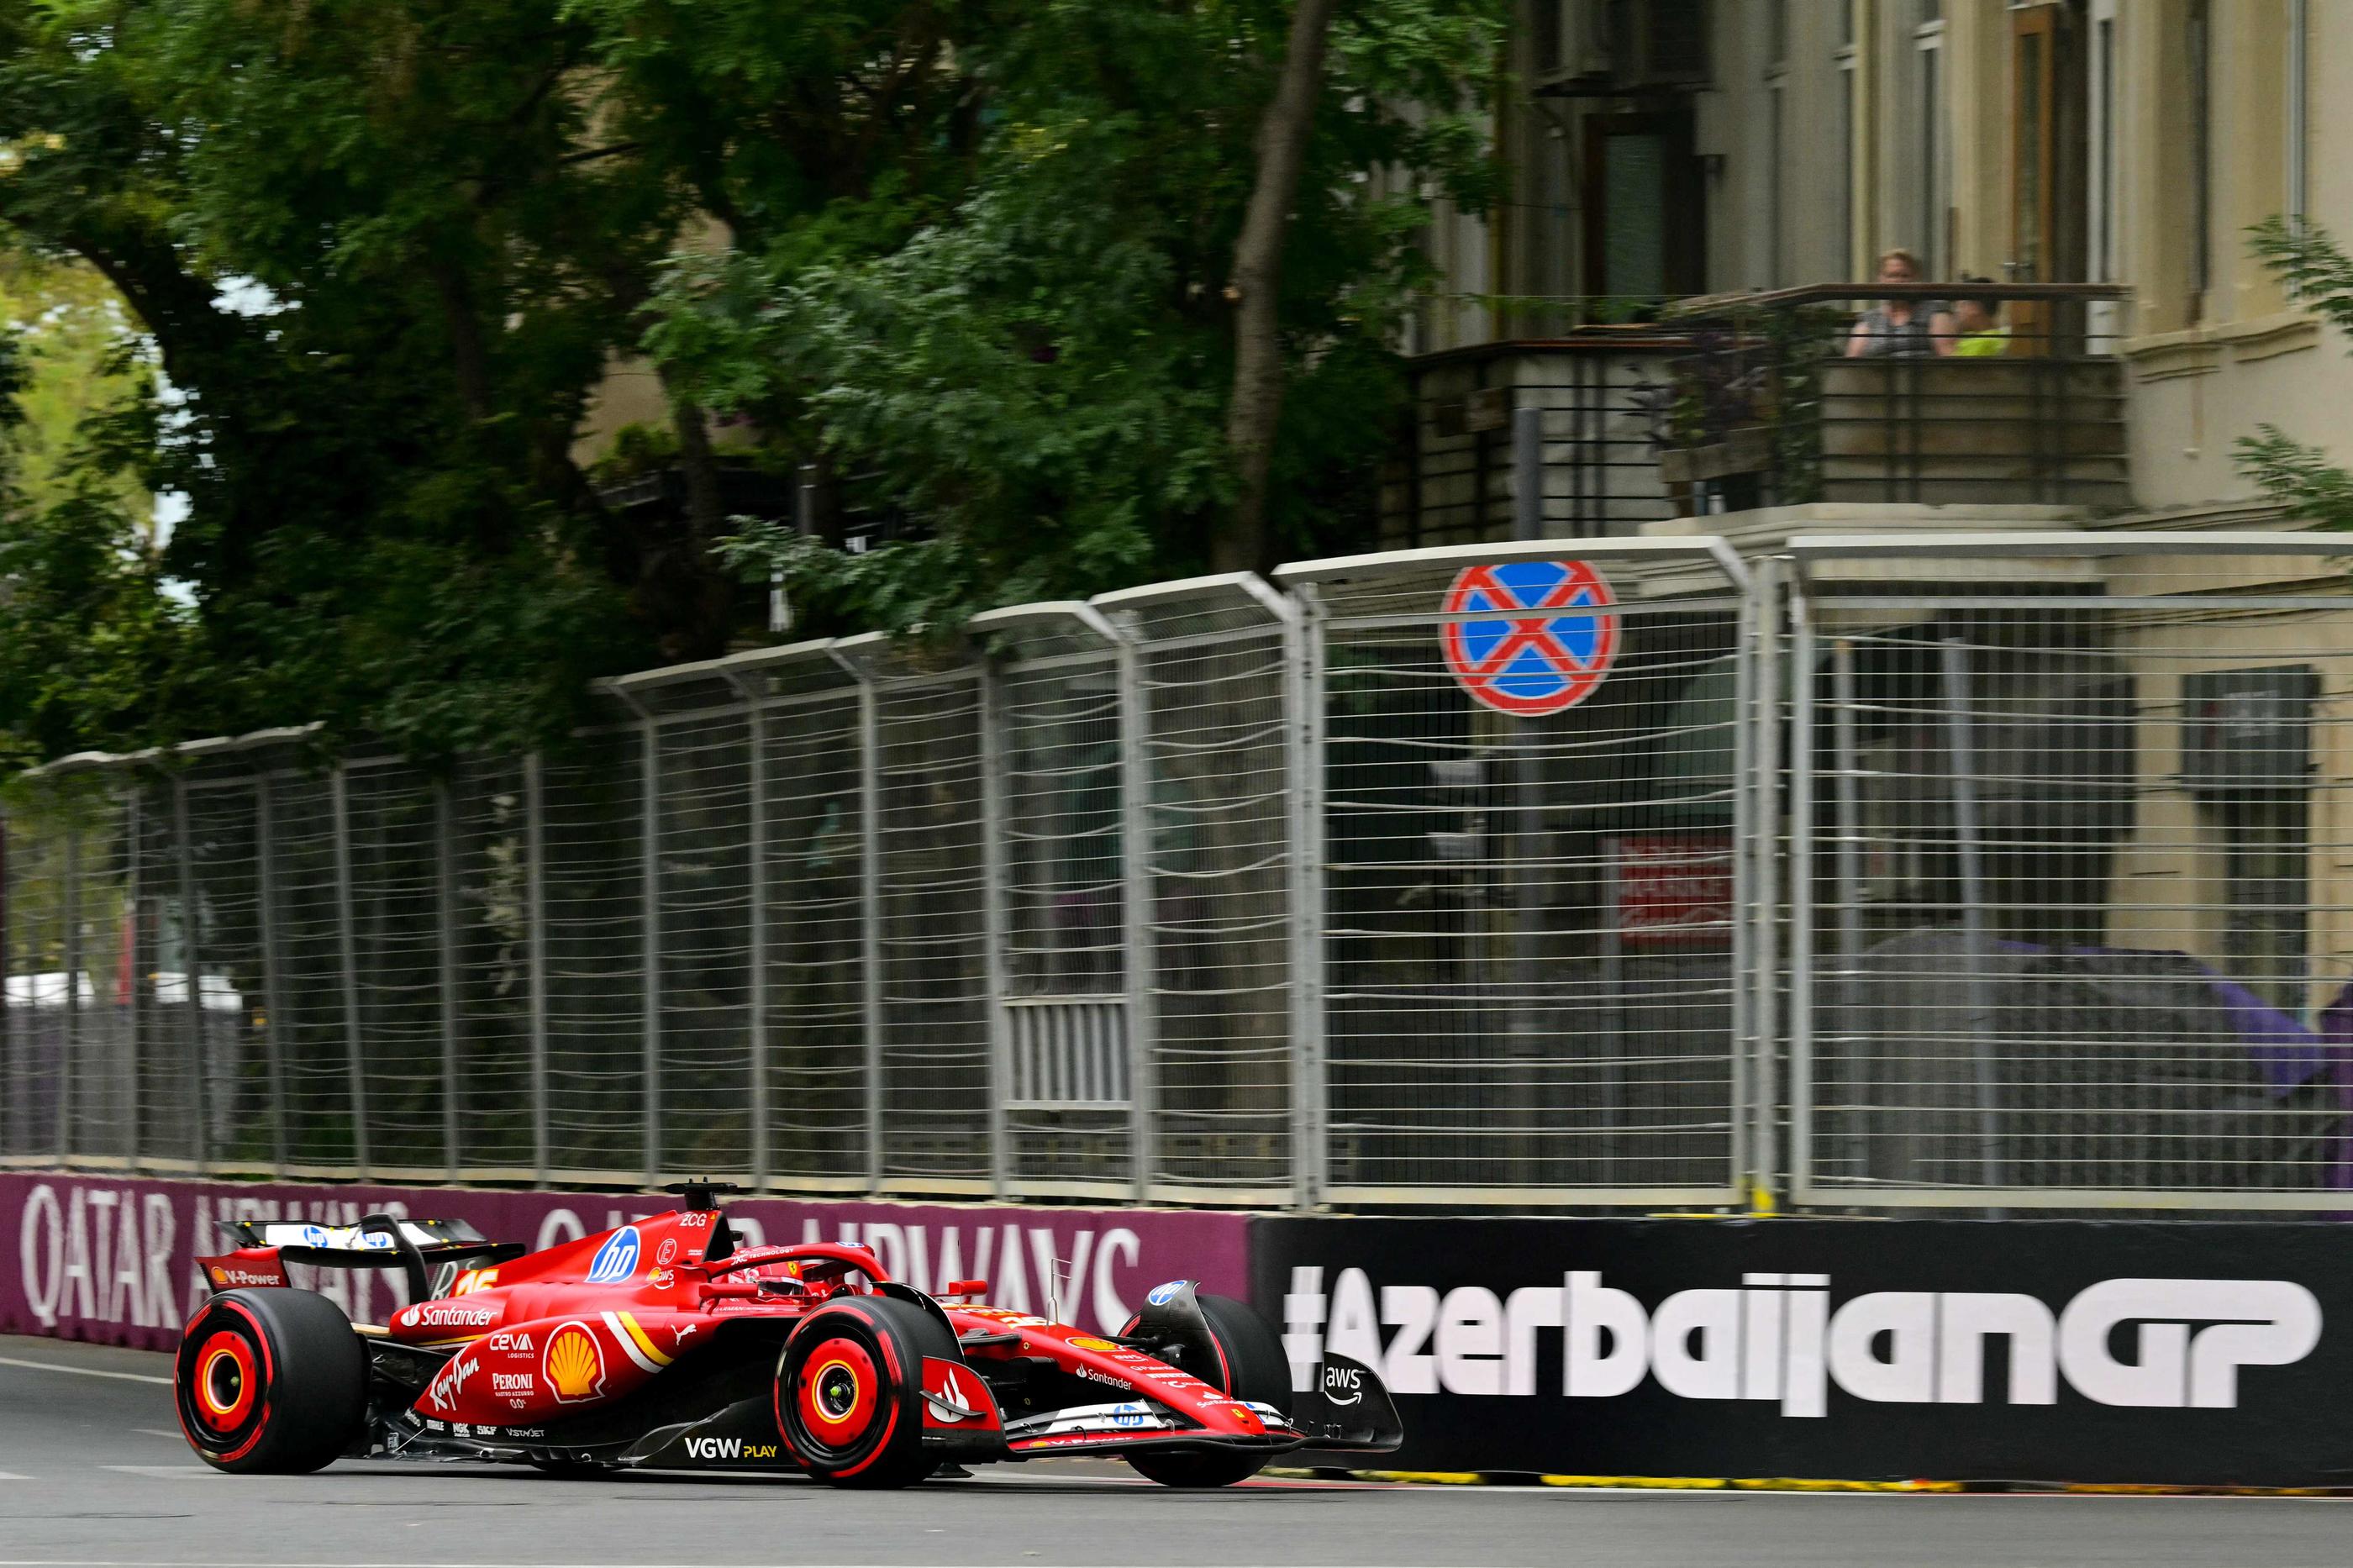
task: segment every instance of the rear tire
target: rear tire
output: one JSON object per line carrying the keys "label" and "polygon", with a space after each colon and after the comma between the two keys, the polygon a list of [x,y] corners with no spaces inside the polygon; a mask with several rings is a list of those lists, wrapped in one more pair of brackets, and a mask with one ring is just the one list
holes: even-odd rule
{"label": "rear tire", "polygon": [[317,1470],[344,1454],[363,1429],[366,1406],[366,1355],[343,1310],[322,1295],[289,1288],[227,1291],[211,1299],[190,1321],[175,1360],[175,1402],[183,1429],[200,1458],[217,1469],[237,1474],[300,1474]]}
{"label": "rear tire", "polygon": [[955,1338],[944,1323],[916,1305],[890,1297],[858,1295],[828,1303],[801,1321],[781,1354],[772,1396],[780,1433],[798,1462],[817,1479],[842,1488],[885,1489],[909,1486],[928,1477],[938,1461],[923,1448],[923,1358],[962,1361]]}
{"label": "rear tire", "polygon": [[[1197,1298],[1213,1342],[1216,1365],[1188,1369],[1232,1397],[1270,1405],[1288,1415],[1292,1396],[1288,1362],[1276,1333],[1245,1302],[1203,1293]],[[1206,1489],[1233,1485],[1259,1472],[1271,1456],[1234,1450],[1174,1450],[1130,1455],[1127,1461],[1138,1473],[1164,1486],[1180,1489]],[[1124,1332],[1132,1333],[1136,1326],[1133,1319]]]}

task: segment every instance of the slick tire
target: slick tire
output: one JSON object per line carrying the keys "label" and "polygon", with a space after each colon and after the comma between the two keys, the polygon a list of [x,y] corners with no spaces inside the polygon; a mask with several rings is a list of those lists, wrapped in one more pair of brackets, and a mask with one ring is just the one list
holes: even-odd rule
{"label": "slick tire", "polygon": [[311,1291],[281,1288],[224,1292],[210,1299],[188,1324],[174,1363],[175,1404],[183,1430],[201,1459],[217,1469],[237,1474],[300,1474],[317,1470],[344,1454],[361,1433],[367,1405],[366,1355],[345,1314],[333,1302]]}
{"label": "slick tire", "polygon": [[[1289,1365],[1277,1335],[1246,1303],[1220,1296],[1201,1294],[1198,1298],[1217,1355],[1214,1367],[1189,1369],[1232,1397],[1268,1405],[1288,1414],[1292,1396]],[[1180,1450],[1137,1453],[1127,1460],[1138,1473],[1165,1486],[1187,1489],[1230,1486],[1251,1477],[1267,1463],[1267,1456],[1229,1450]]]}
{"label": "slick tire", "polygon": [[799,1464],[815,1479],[840,1488],[887,1489],[909,1486],[929,1476],[936,1462],[923,1447],[923,1359],[962,1360],[954,1336],[944,1324],[913,1303],[887,1297],[860,1296],[829,1302],[803,1320],[780,1355],[774,1388],[774,1406],[780,1434]]}

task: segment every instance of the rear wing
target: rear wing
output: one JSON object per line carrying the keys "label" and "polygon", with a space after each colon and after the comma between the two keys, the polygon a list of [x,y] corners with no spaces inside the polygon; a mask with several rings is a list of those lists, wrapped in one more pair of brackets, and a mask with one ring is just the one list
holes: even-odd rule
{"label": "rear wing", "polygon": [[492,1243],[463,1220],[409,1220],[373,1214],[354,1226],[337,1226],[291,1222],[223,1219],[217,1222],[223,1236],[235,1248],[225,1255],[196,1259],[216,1289],[286,1285],[285,1262],[328,1268],[401,1269],[407,1273],[412,1300],[430,1300],[450,1292],[463,1272],[480,1270],[522,1255],[528,1249],[521,1243]]}

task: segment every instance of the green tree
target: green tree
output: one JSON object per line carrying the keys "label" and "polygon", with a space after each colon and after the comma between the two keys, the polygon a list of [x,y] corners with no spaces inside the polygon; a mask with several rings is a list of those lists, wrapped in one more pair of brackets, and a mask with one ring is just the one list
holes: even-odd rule
{"label": "green tree", "polygon": [[[2240,468],[2292,513],[2334,530],[2353,530],[2353,472],[2332,461],[2321,447],[2297,440],[2275,426],[2264,424],[2254,437],[2240,438],[2234,448]],[[2288,287],[2295,299],[2345,332],[2353,332],[2353,261],[2325,227],[2274,216],[2252,230],[2254,251]]]}
{"label": "green tree", "polygon": [[[706,408],[741,422],[765,463],[825,462],[936,525],[933,542],[854,563],[786,551],[835,618],[899,626],[1037,592],[1077,592],[1204,563],[1233,517],[1238,478],[1225,416],[1237,369],[1228,283],[1294,6],[1284,0],[0,0],[0,248],[102,276],[142,340],[120,374],[161,372],[169,399],[91,383],[88,464],[25,463],[9,531],[11,590],[21,604],[84,606],[43,656],[68,668],[100,646],[130,650],[145,709],[110,718],[1,693],[0,727],[21,751],[316,720],[428,756],[560,733],[593,675],[723,650],[744,603],[716,546],[732,529]],[[1356,510],[1400,384],[1389,331],[1429,273],[1414,240],[1425,217],[1418,181],[1479,207],[1490,171],[1477,117],[1498,38],[1497,0],[1356,0],[1330,26],[1275,291],[1282,410],[1268,456],[1269,539],[1310,546]],[[604,506],[575,439],[608,366],[657,347],[683,511]],[[147,494],[185,495],[188,512],[159,555],[142,547]],[[73,420],[34,414],[47,455]]]}
{"label": "green tree", "polygon": [[[985,605],[1072,594],[1317,546],[1362,516],[1365,484],[1402,401],[1402,367],[1390,345],[1403,312],[1432,280],[1418,240],[1428,218],[1425,188],[1478,211],[1492,195],[1493,164],[1480,124],[1501,16],[1479,0],[1365,0],[1335,17],[1313,94],[1280,272],[1271,272],[1282,412],[1270,448],[1263,533],[1234,504],[1248,482],[1227,417],[1236,377],[1236,246],[1259,170],[1255,145],[1283,62],[1293,7],[1281,4],[1102,0],[1032,5],[1022,26],[975,38],[957,57],[986,87],[986,129],[962,199],[836,204],[758,247],[680,268],[665,296],[656,348],[706,402],[775,424],[804,423],[841,470],[871,474],[874,494],[930,521],[934,539],[849,561],[774,529],[744,534],[735,557],[749,571],[785,571],[802,603],[839,624],[940,624]],[[913,232],[866,255],[829,243],[842,232],[896,234]]]}

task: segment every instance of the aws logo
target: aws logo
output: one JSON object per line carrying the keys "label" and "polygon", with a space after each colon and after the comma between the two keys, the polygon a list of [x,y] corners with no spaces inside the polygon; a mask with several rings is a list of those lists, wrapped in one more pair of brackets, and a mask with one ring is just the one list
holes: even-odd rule
{"label": "aws logo", "polygon": [[1321,1268],[1293,1268],[1283,1340],[1297,1391],[1311,1388],[1326,1350],[1377,1368],[1397,1394],[1534,1395],[1539,1341],[1556,1345],[1564,1396],[1602,1399],[1628,1394],[1647,1378],[1679,1398],[1778,1402],[1785,1416],[1824,1416],[1829,1385],[1868,1403],[1971,1405],[1984,1403],[1988,1342],[2007,1345],[2006,1402],[2019,1405],[2055,1404],[2060,1380],[2099,1405],[2161,1408],[2235,1408],[2241,1367],[2293,1364],[2318,1343],[2323,1316],[2314,1294],[2295,1281],[2135,1278],[2104,1280],[2077,1294],[2056,1312],[2036,1297],[2010,1292],[1888,1291],[1857,1295],[1833,1308],[1827,1275],[1744,1274],[1741,1288],[1680,1290],[1651,1309],[1594,1271],[1567,1271],[1562,1287],[1528,1287],[1503,1295],[1482,1287],[1374,1286],[1361,1268],[1341,1270],[1327,1298]]}

